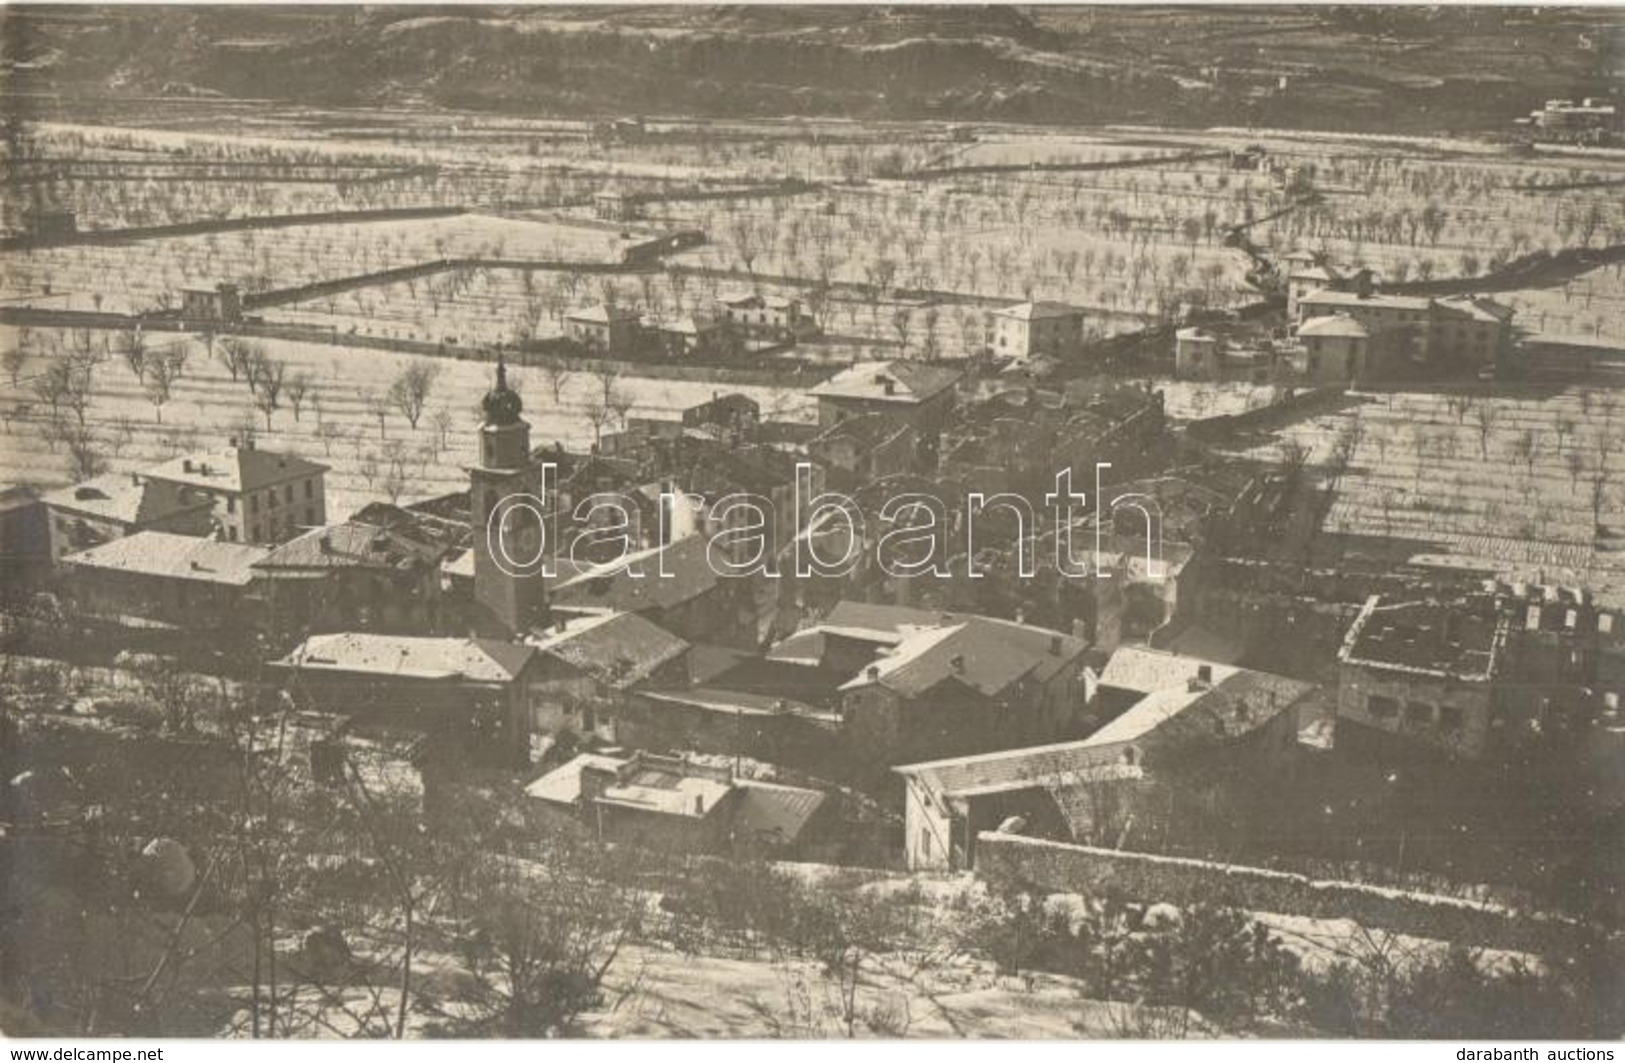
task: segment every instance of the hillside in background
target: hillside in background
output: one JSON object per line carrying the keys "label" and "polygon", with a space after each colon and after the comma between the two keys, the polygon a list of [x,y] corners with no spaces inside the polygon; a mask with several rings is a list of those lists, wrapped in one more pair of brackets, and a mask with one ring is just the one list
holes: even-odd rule
{"label": "hillside in background", "polygon": [[24,8],[5,9],[0,85],[10,97],[48,110],[52,97],[219,95],[322,106],[411,105],[568,117],[631,113],[725,117],[838,116],[850,118],[1223,124],[1397,132],[1496,131],[1549,96],[1604,95],[1625,78],[1625,14],[1617,9],[1403,8],[741,7],[642,7]]}

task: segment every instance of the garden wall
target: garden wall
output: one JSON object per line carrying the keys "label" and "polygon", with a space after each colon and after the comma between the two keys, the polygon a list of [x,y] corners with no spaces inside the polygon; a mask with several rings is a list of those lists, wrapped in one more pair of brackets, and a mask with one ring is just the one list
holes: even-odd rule
{"label": "garden wall", "polygon": [[991,882],[1031,886],[1055,892],[1120,893],[1139,900],[1176,904],[1221,903],[1251,910],[1332,920],[1351,920],[1364,926],[1480,947],[1541,951],[1575,930],[1574,923],[1562,918],[1516,912],[1463,899],[1389,889],[1360,883],[1314,879],[1294,873],[1191,859],[1088,847],[986,831],[978,835],[976,851],[977,875]]}
{"label": "garden wall", "polygon": [[460,206],[432,206],[350,211],[340,211],[212,219],[158,226],[89,230],[46,236],[21,236],[0,241],[0,250],[121,242],[242,230],[314,225],[445,217],[463,214],[467,209]]}

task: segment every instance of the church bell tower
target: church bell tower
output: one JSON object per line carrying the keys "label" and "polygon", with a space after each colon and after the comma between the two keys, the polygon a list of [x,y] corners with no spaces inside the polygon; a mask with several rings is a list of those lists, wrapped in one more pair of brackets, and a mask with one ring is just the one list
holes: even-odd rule
{"label": "church bell tower", "polygon": [[530,458],[530,425],[522,418],[523,404],[519,394],[508,386],[505,364],[499,356],[494,385],[482,400],[484,418],[479,431],[479,463],[469,468],[471,525],[474,535],[475,600],[481,633],[505,638],[548,623],[547,595],[542,573],[544,515],[554,501],[545,497],[540,468]]}

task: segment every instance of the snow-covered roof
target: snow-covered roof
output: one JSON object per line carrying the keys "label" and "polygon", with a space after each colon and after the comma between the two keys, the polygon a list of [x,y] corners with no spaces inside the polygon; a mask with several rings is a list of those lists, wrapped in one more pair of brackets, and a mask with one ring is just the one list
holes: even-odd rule
{"label": "snow-covered roof", "polygon": [[1073,317],[1079,315],[1081,311],[1071,306],[1057,302],[1045,301],[1030,301],[994,310],[992,313],[996,316],[1025,321]]}
{"label": "snow-covered roof", "polygon": [[211,539],[153,531],[141,531],[63,558],[63,562],[88,570],[128,573],[241,587],[251,582],[254,576],[253,565],[266,556],[267,548],[253,544],[220,542]]}
{"label": "snow-covered roof", "polygon": [[1345,312],[1331,315],[1316,317],[1305,321],[1298,329],[1298,336],[1354,338],[1364,339],[1369,337],[1369,331],[1355,319]]}
{"label": "snow-covered roof", "polygon": [[176,458],[146,470],[143,475],[152,479],[236,493],[249,492],[326,472],[329,467],[294,455],[269,451],[251,446],[226,448]]}
{"label": "snow-covered roof", "polygon": [[958,370],[901,360],[889,362],[869,362],[857,363],[810,390],[811,395],[821,398],[844,398],[912,404],[922,402],[954,386],[962,375]]}
{"label": "snow-covered roof", "polygon": [[534,647],[494,640],[444,637],[412,637],[360,632],[314,635],[275,664],[306,672],[341,672],[416,679],[461,679],[478,682],[508,683],[516,679],[537,651]]}

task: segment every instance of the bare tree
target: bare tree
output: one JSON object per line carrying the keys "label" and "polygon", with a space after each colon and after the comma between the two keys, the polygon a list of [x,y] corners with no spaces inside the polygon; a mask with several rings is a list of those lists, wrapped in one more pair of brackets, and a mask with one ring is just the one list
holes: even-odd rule
{"label": "bare tree", "polygon": [[106,451],[106,441],[83,424],[64,426],[62,437],[67,447],[70,460],[70,470],[75,480],[89,479],[107,472],[109,467]]}
{"label": "bare tree", "polygon": [[1473,410],[1480,438],[1481,457],[1487,460],[1488,452],[1488,442],[1498,422],[1499,418],[1497,409],[1489,402],[1479,402]]}
{"label": "bare tree", "polygon": [[324,421],[316,428],[316,435],[323,441],[325,454],[331,457],[333,442],[346,437],[346,429],[342,424],[336,421]]}
{"label": "bare tree", "polygon": [[419,361],[403,369],[390,385],[387,394],[389,403],[405,417],[412,428],[416,428],[440,371],[439,366],[429,362]]}
{"label": "bare tree", "polygon": [[145,336],[140,327],[137,326],[122,333],[120,351],[128,368],[138,382],[143,381],[146,370],[147,354],[148,350]]}
{"label": "bare tree", "polygon": [[219,339],[215,345],[219,358],[234,382],[247,373],[257,359],[259,345],[240,337],[228,335]]}
{"label": "bare tree", "polygon": [[376,392],[369,392],[364,395],[364,405],[368,414],[378,421],[380,440],[386,438],[386,419],[391,407],[391,402],[387,395]]}
{"label": "bare tree", "polygon": [[254,358],[249,377],[254,396],[255,405],[265,417],[267,430],[271,429],[273,413],[282,406],[280,401],[286,381],[287,362],[270,357],[261,352]]}
{"label": "bare tree", "polygon": [[309,372],[301,371],[288,376],[285,386],[286,396],[296,421],[300,420],[302,408],[313,384],[313,377]]}
{"label": "bare tree", "polygon": [[565,384],[574,374],[564,362],[549,361],[542,366],[542,375],[548,384],[555,404],[560,403],[563,388]]}
{"label": "bare tree", "polygon": [[163,406],[171,399],[174,385],[181,376],[186,358],[179,352],[160,351],[146,359],[146,374],[144,386],[148,398],[154,407],[156,421],[161,424]]}
{"label": "bare tree", "polygon": [[598,396],[594,396],[585,403],[582,412],[594,431],[594,446],[595,450],[601,445],[604,426],[613,418],[613,413],[610,409],[606,400]]}
{"label": "bare tree", "polygon": [[83,426],[91,399],[92,383],[92,362],[71,358],[52,363],[34,383],[35,394],[49,406],[54,416],[65,409],[73,413],[79,425]]}
{"label": "bare tree", "polygon": [[431,422],[438,434],[440,448],[445,449],[449,444],[449,432],[454,422],[453,415],[449,409],[443,406],[436,409],[431,415]]}
{"label": "bare tree", "polygon": [[19,385],[22,372],[28,361],[29,353],[23,340],[19,337],[18,341],[0,353],[0,368],[4,369],[14,387]]}

